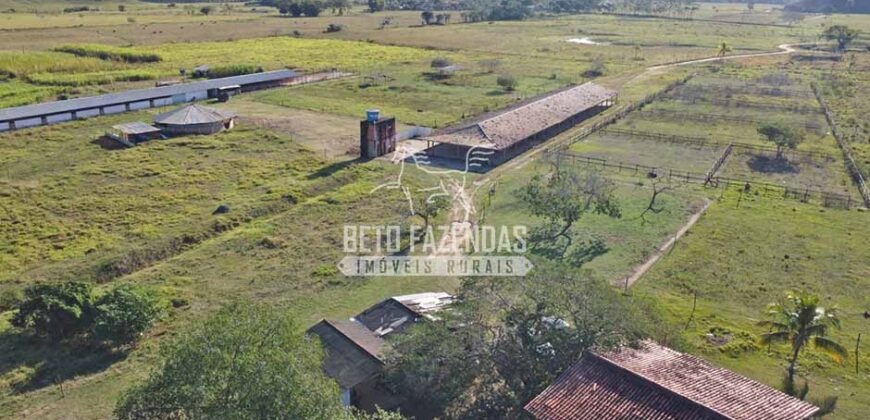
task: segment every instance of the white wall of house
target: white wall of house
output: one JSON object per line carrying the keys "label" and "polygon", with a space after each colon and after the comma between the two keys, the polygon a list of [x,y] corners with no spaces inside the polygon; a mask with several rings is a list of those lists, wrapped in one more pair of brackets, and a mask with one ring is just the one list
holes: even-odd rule
{"label": "white wall of house", "polygon": [[9,123],[2,122],[1,124],[0,122],[0,131],[7,131],[11,128],[10,127]]}

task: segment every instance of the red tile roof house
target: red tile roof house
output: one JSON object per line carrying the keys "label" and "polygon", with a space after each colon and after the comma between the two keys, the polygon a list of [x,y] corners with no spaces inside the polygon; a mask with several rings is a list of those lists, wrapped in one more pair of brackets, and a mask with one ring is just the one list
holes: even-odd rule
{"label": "red tile roof house", "polygon": [[326,354],[323,364],[324,373],[338,382],[342,392],[342,402],[370,412],[377,407],[390,410],[398,409],[404,414],[410,414],[420,418],[432,417],[424,414],[425,408],[411,405],[387,391],[381,382],[381,373],[387,351],[390,347],[389,338],[394,335],[401,334],[410,326],[424,319],[434,318],[436,313],[454,301],[454,297],[442,291],[392,297],[377,303],[349,320],[322,320],[308,329],[308,333],[318,336]]}
{"label": "red tile roof house", "polygon": [[686,419],[789,420],[806,419],[814,415],[819,408],[728,370],[716,367],[705,361],[650,342],[644,342],[639,349],[626,348],[604,353],[591,352],[561,375],[555,382],[525,406],[526,411],[539,420],[622,419]]}

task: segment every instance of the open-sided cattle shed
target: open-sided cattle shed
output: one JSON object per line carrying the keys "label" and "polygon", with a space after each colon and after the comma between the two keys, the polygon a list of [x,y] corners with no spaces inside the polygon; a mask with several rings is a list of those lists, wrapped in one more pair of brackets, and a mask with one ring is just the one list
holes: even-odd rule
{"label": "open-sided cattle shed", "polygon": [[279,86],[294,83],[299,74],[294,70],[279,70],[175,85],[133,90],[122,92],[45,103],[0,109],[0,131],[50,124],[94,116],[111,114],[183,103],[217,97],[220,88],[237,85],[243,92]]}
{"label": "open-sided cattle shed", "polygon": [[[560,90],[505,109],[472,122],[449,127],[423,139],[434,145],[425,151],[429,155],[442,158],[465,161],[469,165],[468,170],[481,171],[504,162],[537,144],[544,141],[615,104],[618,96],[617,92],[594,84],[590,82]],[[486,164],[480,162],[472,163],[472,159],[486,159]],[[471,155],[478,152],[477,158]]]}

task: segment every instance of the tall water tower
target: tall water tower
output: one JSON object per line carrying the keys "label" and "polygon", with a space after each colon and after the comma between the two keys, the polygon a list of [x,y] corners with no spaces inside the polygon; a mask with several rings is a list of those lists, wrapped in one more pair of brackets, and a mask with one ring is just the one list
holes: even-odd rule
{"label": "tall water tower", "polygon": [[366,119],[360,122],[360,149],[361,157],[365,159],[375,158],[395,151],[397,139],[396,138],[396,128],[395,117],[381,117],[379,110],[375,109],[366,110]]}

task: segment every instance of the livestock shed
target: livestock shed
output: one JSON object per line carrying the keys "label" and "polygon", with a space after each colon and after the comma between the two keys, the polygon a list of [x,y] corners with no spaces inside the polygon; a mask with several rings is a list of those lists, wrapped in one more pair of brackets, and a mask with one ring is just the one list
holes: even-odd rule
{"label": "livestock shed", "polygon": [[10,108],[0,109],[0,132],[28,127],[51,124],[90,117],[171,105],[218,97],[221,88],[238,86],[238,91],[242,92],[328,79],[344,75],[336,72],[308,75],[303,75],[291,70],[279,70],[189,83],[120,92]]}
{"label": "livestock shed", "polygon": [[747,420],[803,420],[811,417],[820,410],[815,406],[728,370],[716,367],[701,359],[681,353],[647,340],[637,349],[626,347],[607,352],[591,352],[566,371],[551,385],[527,404],[524,409],[538,420],[590,419],[620,419],[627,418],[650,419]]}
{"label": "livestock shed", "polygon": [[617,92],[594,84],[590,82],[544,95],[486,116],[470,123],[465,123],[437,131],[435,135],[424,138],[431,146],[426,151],[427,155],[453,160],[459,160],[465,162],[467,170],[482,172],[507,161],[534,146],[566,130],[615,104],[618,97]]}
{"label": "livestock shed", "polygon": [[161,127],[166,134],[173,135],[204,134],[212,134],[233,128],[236,114],[232,112],[203,106],[195,104],[192,104],[155,116],[154,121],[157,126]]}
{"label": "livestock shed", "polygon": [[444,292],[429,292],[388,298],[370,307],[349,320],[322,320],[309,329],[307,333],[318,336],[326,353],[322,367],[326,374],[337,381],[342,391],[342,403],[373,412],[377,406],[385,409],[400,409],[403,414],[421,418],[431,418],[424,413],[426,408],[420,404],[410,403],[391,393],[382,382],[381,373],[386,355],[390,348],[389,337],[404,332],[406,328],[425,319],[435,319],[435,314],[449,305],[456,299]]}
{"label": "livestock shed", "polygon": [[140,142],[160,138],[162,138],[161,129],[142,122],[135,122],[116,125],[106,132],[107,136],[128,147]]}

